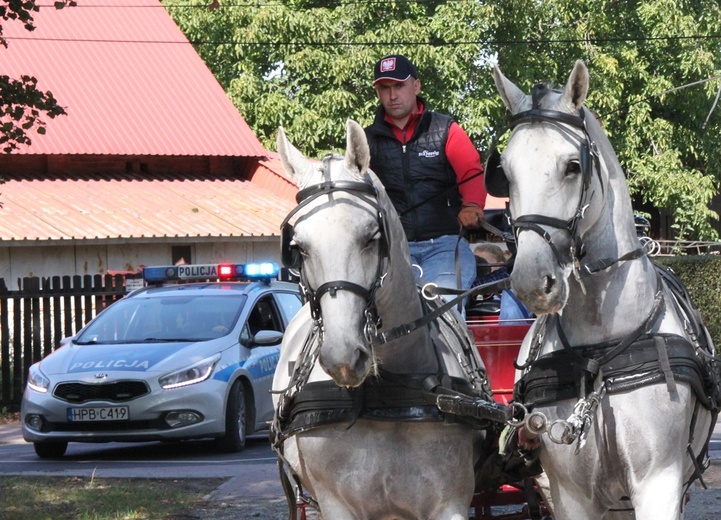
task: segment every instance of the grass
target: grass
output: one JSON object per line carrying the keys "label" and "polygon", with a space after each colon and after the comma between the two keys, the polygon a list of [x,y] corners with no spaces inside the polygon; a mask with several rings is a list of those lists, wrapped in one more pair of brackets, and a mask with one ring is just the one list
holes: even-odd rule
{"label": "grass", "polygon": [[222,483],[223,479],[100,479],[78,477],[11,477],[0,478],[0,518],[8,520],[155,520],[187,517],[183,512],[205,502],[203,498]]}
{"label": "grass", "polygon": [[[7,476],[0,478],[0,520],[168,520],[199,517],[187,513],[205,504],[204,497],[223,483],[225,479],[218,478],[156,479],[133,478],[129,479],[99,479],[88,477]],[[2,408],[0,412],[0,424],[19,423],[19,413]]]}

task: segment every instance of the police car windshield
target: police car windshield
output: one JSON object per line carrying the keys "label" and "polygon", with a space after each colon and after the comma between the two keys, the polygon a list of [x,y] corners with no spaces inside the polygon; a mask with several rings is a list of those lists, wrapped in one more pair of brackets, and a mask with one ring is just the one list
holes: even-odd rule
{"label": "police car windshield", "polygon": [[138,296],[118,301],[97,317],[76,339],[76,344],[138,343],[193,342],[213,339],[226,335],[234,328],[247,297],[241,294],[217,295],[192,295],[185,294],[177,296],[149,297]]}

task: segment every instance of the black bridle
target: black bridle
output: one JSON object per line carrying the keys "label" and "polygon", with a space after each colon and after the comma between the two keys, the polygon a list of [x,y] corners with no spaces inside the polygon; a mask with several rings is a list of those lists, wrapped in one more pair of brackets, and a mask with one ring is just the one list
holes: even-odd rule
{"label": "black bridle", "polygon": [[[591,139],[586,124],[586,111],[581,107],[576,115],[553,110],[539,108],[540,99],[549,91],[543,84],[537,84],[532,90],[532,109],[516,114],[511,120],[508,128],[513,129],[521,124],[539,122],[547,122],[569,126],[581,130],[583,135],[580,145],[580,163],[582,178],[581,191],[576,211],[568,220],[534,214],[523,215],[511,221],[517,240],[521,231],[530,230],[540,235],[549,246],[558,262],[562,266],[575,263],[586,254],[583,242],[578,231],[579,224],[584,215],[586,209],[589,205],[592,194],[589,189],[594,168],[598,175],[600,183],[603,189],[599,165],[599,155],[595,144]],[[568,255],[564,255],[555,245],[548,231],[543,226],[559,229],[569,234],[571,245]]]}
{"label": "black bridle", "polygon": [[[281,225],[281,256],[285,267],[298,270],[300,274],[300,286],[303,297],[309,302],[312,318],[317,322],[321,321],[320,299],[327,293],[334,297],[338,291],[345,290],[353,293],[365,300],[366,305],[364,312],[366,319],[365,333],[370,342],[376,334],[379,321],[375,300],[375,294],[389,268],[390,260],[388,245],[387,216],[378,201],[378,192],[367,175],[364,182],[339,180],[330,180],[330,161],[343,158],[330,154],[323,158],[323,172],[324,182],[310,186],[299,191],[295,198],[298,204],[286,217]],[[380,248],[375,279],[371,286],[367,288],[347,280],[334,280],[323,283],[316,288],[311,287],[304,272],[301,252],[292,242],[294,228],[289,222],[300,210],[320,197],[339,192],[347,193],[357,197],[375,209],[380,233]]]}
{"label": "black bridle", "polygon": [[[551,249],[560,267],[572,265],[576,274],[580,276],[586,276],[605,269],[619,262],[643,257],[645,253],[643,248],[638,248],[617,258],[603,258],[594,262],[581,264],[580,260],[585,256],[585,247],[579,231],[579,225],[584,216],[593,196],[590,186],[595,169],[602,192],[606,192],[600,169],[600,156],[596,144],[591,138],[587,127],[586,110],[580,108],[577,114],[539,108],[540,99],[550,91],[543,83],[534,86],[532,90],[532,108],[513,116],[507,128],[511,130],[522,124],[538,122],[548,122],[557,125],[565,125],[582,131],[580,142],[580,165],[582,178],[581,189],[576,209],[572,216],[566,220],[539,214],[526,214],[510,220],[517,241],[521,231],[530,230],[541,236]],[[568,253],[559,250],[546,228],[558,229],[566,233],[571,238]],[[503,176],[502,181],[508,182],[498,163],[492,173],[487,171],[487,175]]]}

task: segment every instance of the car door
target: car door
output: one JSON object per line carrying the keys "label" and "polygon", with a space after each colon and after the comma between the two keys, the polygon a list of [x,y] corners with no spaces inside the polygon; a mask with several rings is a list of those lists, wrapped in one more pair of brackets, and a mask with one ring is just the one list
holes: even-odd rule
{"label": "car door", "polygon": [[280,345],[264,346],[254,344],[253,339],[256,334],[261,331],[272,331],[283,332],[286,324],[272,293],[267,293],[256,300],[241,333],[241,348],[248,348],[250,355],[244,365],[252,380],[256,414],[256,426],[266,428],[267,422],[271,420],[274,412],[271,395],[271,389],[274,372],[278,362]]}

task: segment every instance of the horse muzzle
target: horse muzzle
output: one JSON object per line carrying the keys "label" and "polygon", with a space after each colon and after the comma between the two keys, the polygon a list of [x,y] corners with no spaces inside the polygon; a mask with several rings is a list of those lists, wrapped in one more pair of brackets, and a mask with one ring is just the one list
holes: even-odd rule
{"label": "horse muzzle", "polygon": [[356,345],[348,344],[341,346],[337,344],[329,348],[328,338],[325,338],[324,343],[319,356],[319,362],[324,371],[331,377],[338,386],[343,387],[359,387],[370,373],[373,367],[373,362],[369,347],[367,345],[358,343]]}
{"label": "horse muzzle", "polygon": [[518,260],[514,266],[511,278],[511,286],[520,300],[536,315],[556,313],[564,307],[568,298],[568,285],[566,277],[561,269],[545,270],[533,265],[526,265]]}

